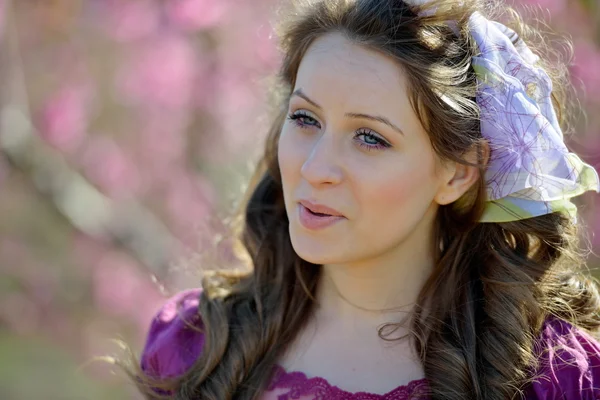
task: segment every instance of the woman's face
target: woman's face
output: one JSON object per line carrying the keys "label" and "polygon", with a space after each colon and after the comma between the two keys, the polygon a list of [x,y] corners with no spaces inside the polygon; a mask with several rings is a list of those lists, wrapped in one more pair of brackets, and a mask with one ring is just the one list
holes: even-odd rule
{"label": "woman's face", "polygon": [[[328,34],[315,41],[303,58],[297,74],[296,84],[289,103],[288,118],[282,128],[279,144],[278,156],[292,244],[299,257],[316,264],[352,263],[376,258],[397,250],[406,243],[415,244],[410,238],[418,233],[423,241],[430,241],[429,236],[437,208],[436,197],[443,179],[437,173],[439,165],[428,136],[410,105],[406,79],[400,67],[388,57],[349,41],[340,34]],[[319,216],[311,213],[310,208],[314,211],[336,216]],[[332,209],[318,209],[319,205]]]}

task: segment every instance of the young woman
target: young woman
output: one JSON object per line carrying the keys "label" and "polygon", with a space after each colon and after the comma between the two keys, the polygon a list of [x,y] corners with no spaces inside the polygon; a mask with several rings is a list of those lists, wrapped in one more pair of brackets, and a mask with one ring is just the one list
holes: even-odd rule
{"label": "young woman", "polygon": [[563,70],[544,64],[517,33],[492,18],[476,0],[444,0],[423,4],[398,0],[314,0],[296,8],[284,22],[281,37],[284,58],[280,75],[284,94],[247,202],[241,238],[252,260],[251,272],[235,275],[217,271],[206,278],[201,289],[184,291],[168,301],[153,320],[138,370],[130,371],[147,398],[183,399],[330,399],[600,399],[600,345],[593,336],[600,325],[600,297],[595,283],[580,272],[583,262],[578,256],[576,210],[570,199],[589,190],[598,190],[598,174],[564,146],[561,125],[565,116],[559,83],[550,79]]}

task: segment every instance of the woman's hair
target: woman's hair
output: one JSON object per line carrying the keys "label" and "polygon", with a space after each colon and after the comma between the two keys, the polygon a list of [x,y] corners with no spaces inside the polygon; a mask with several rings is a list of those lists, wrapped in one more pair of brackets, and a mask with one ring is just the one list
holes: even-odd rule
{"label": "woman's hair", "polygon": [[[478,51],[465,26],[469,15],[477,10],[493,18],[493,7],[471,0],[447,0],[429,3],[437,11],[416,15],[412,7],[400,0],[316,0],[294,3],[292,11],[281,17],[279,29],[283,54],[275,116],[268,135],[265,151],[249,188],[245,204],[240,238],[250,257],[252,269],[242,274],[216,270],[205,277],[199,306],[206,342],[199,358],[183,376],[158,383],[138,370],[131,372],[148,398],[161,398],[151,387],[171,390],[173,399],[256,399],[270,381],[274,365],[309,320],[315,308],[315,296],[321,268],[302,259],[294,252],[290,239],[277,154],[278,138],[287,114],[288,103],[302,57],[317,38],[336,31],[355,43],[378,51],[394,59],[407,76],[412,105],[429,135],[433,147],[440,159],[465,163],[463,156],[468,150],[481,149],[482,142],[476,96],[476,78],[470,60]],[[509,223],[479,223],[485,202],[483,155],[480,150],[480,179],[459,201],[439,208],[436,222],[437,264],[420,293],[410,320],[409,336],[422,363],[434,399],[515,399],[535,370],[534,342],[544,320],[552,315],[593,332],[600,324],[600,299],[595,283],[583,273],[576,228],[568,217],[556,213]],[[564,124],[564,100],[565,66],[560,64],[548,69],[555,80],[553,98],[558,115]],[[527,38],[536,32],[522,23],[511,10],[503,22]],[[396,340],[389,335],[399,323],[392,321],[378,333],[386,340]],[[459,31],[449,27],[448,21],[455,21]]]}

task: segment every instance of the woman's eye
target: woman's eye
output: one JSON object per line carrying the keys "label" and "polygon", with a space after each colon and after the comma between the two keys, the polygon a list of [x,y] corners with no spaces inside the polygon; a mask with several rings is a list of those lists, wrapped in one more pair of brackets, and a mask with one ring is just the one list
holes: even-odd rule
{"label": "woman's eye", "polygon": [[[372,131],[367,129],[361,129],[355,133],[354,139],[358,145],[367,150],[378,150],[391,147],[391,144]],[[314,127],[321,128],[320,123],[314,118],[303,111],[298,111],[288,115],[287,119],[293,122],[298,127],[306,129],[310,127]]]}
{"label": "woman's eye", "polygon": [[366,135],[365,134],[361,134],[364,138],[365,143],[373,145],[376,145],[380,143],[375,137]]}
{"label": "woman's eye", "polygon": [[290,120],[295,124],[300,127],[304,127],[313,126],[320,127],[320,125],[317,120],[307,114],[303,112],[297,112],[289,115],[288,118]]}
{"label": "woman's eye", "polygon": [[375,134],[371,131],[362,129],[357,132],[355,136],[355,140],[357,141],[358,145],[368,150],[374,150],[383,149],[391,147],[389,143]]}

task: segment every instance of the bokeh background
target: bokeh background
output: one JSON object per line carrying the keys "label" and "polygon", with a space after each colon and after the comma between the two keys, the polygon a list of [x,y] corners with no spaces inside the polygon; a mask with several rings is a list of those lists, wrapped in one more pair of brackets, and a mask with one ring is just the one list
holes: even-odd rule
{"label": "bokeh background", "polygon": [[[183,288],[198,286],[201,270],[217,259],[234,265],[226,220],[238,203],[268,127],[267,98],[268,81],[280,61],[270,27],[277,0],[0,0],[0,398],[4,400],[139,399],[125,379],[106,363],[89,361],[95,356],[120,353],[112,338],[123,339],[139,352],[152,315],[168,295]],[[575,122],[576,133],[568,144],[588,162],[600,169],[600,4],[598,0],[514,0],[518,9],[533,5],[554,30],[571,36],[575,57],[569,69],[584,112]],[[593,251],[600,248],[600,211],[597,194],[590,194],[579,200]],[[600,267],[600,259],[592,253],[589,267]]]}

